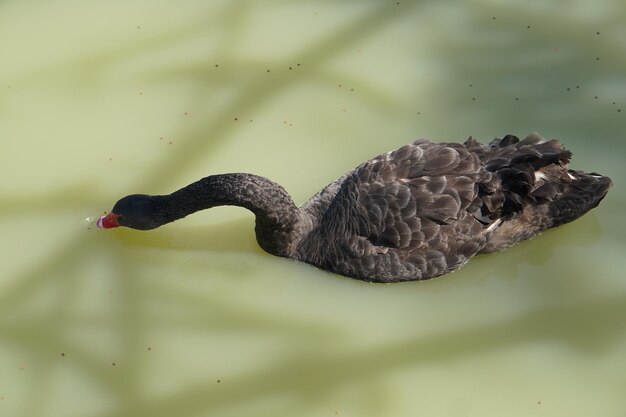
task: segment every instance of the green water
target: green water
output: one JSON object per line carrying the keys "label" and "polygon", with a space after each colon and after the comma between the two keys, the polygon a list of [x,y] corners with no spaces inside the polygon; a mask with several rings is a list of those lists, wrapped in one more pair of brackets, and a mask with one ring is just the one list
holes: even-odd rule
{"label": "green water", "polygon": [[[47,2],[9,1],[0,2],[0,251],[0,415],[13,417],[228,416],[623,416],[626,412],[626,229],[623,219],[626,141],[626,9],[621,1],[315,2],[189,1],[81,2],[60,0]],[[579,220],[499,254],[479,257],[454,274],[430,281],[395,285],[372,285],[336,276],[300,263],[267,255],[255,245],[252,214],[242,209],[218,207],[148,233],[127,230],[99,231],[83,219],[108,211],[118,198],[129,193],[166,193],[208,174],[241,171],[262,174],[284,185],[299,203],[362,161],[420,137],[461,141],[470,135],[485,140],[508,133],[524,135],[532,131],[559,138],[575,153],[573,166],[611,176],[616,184],[600,207]]]}

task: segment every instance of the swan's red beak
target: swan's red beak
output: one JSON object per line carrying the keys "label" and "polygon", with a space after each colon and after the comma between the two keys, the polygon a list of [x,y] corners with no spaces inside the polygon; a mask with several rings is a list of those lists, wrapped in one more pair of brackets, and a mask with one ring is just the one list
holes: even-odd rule
{"label": "swan's red beak", "polygon": [[120,215],[114,213],[110,213],[108,214],[100,217],[97,222],[97,227],[100,228],[104,228],[106,229],[118,227],[120,226],[117,220]]}

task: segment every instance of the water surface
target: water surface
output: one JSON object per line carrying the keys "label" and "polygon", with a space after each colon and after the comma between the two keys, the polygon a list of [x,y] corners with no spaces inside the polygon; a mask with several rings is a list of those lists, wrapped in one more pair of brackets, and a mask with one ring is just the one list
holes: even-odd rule
{"label": "water surface", "polygon": [[[626,332],[625,225],[623,221],[626,100],[624,9],[620,1],[578,2],[352,2],[187,2],[183,8],[167,2],[58,2],[10,1],[0,4],[0,126],[0,208],[2,268],[0,275],[0,415],[21,417],[218,416],[623,416],[626,411]],[[391,285],[372,285],[330,274],[300,263],[267,255],[255,245],[252,214],[237,208],[215,208],[148,233],[127,230],[99,231],[83,220],[108,210],[119,197],[131,193],[166,193],[208,174],[244,171],[264,175],[284,185],[299,204],[361,161],[419,138],[462,141],[470,135],[486,140],[509,133],[524,135],[532,131],[559,138],[574,152],[573,168],[598,171],[613,178],[615,185],[600,207],[579,220],[499,254],[478,257],[456,273],[432,281]]]}

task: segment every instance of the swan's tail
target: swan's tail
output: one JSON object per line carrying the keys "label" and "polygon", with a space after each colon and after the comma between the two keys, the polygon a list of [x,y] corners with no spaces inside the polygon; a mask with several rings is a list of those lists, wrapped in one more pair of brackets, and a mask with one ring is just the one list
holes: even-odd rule
{"label": "swan's tail", "polygon": [[590,173],[567,169],[572,153],[564,148],[558,141],[554,139],[547,141],[537,134],[532,134],[520,141],[516,136],[508,135],[501,139],[495,139],[486,148],[471,139],[465,144],[480,156],[489,171],[493,172],[500,178],[504,199],[500,213],[503,219],[509,219],[523,210],[525,206],[545,206],[541,211],[543,219],[541,229],[557,226],[574,220],[596,207],[605,196],[612,184],[611,179],[594,172]]}
{"label": "swan's tail", "polygon": [[[498,221],[492,223],[486,230],[489,234],[488,241],[482,252],[490,252],[503,249],[518,241],[528,239],[547,229],[573,221],[597,206],[607,193],[612,184],[611,178],[594,173],[571,170],[568,166],[572,153],[564,148],[556,139],[546,141],[538,135],[532,134],[520,141],[516,136],[508,135],[501,139],[495,139],[486,147],[471,139],[465,145],[476,153],[485,164],[487,170],[493,173],[497,181],[483,185],[484,190],[479,189],[483,194],[481,211],[482,217],[475,217],[488,223],[494,214],[499,215]],[[485,212],[490,216],[486,219]]]}
{"label": "swan's tail", "polygon": [[605,196],[612,185],[611,178],[595,173],[586,173],[581,171],[569,170],[568,173],[571,179],[569,186],[565,192],[549,204],[548,214],[552,219],[552,223],[550,227],[555,227],[573,221],[597,206]]}

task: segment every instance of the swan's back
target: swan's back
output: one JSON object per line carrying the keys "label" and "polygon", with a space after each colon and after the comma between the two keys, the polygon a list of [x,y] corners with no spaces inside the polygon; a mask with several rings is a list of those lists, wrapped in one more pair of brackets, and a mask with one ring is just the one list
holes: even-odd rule
{"label": "swan's back", "polygon": [[433,143],[426,140],[419,140],[365,162],[321,191],[301,208],[310,220],[307,232],[301,239],[294,257],[334,272],[366,280],[387,282],[430,278],[447,273],[461,266],[477,253],[502,249],[521,240],[530,238],[548,228],[573,220],[598,204],[610,186],[610,178],[568,170],[567,165],[571,156],[556,140],[546,141],[534,134],[522,140],[510,135],[485,146],[471,138],[466,143]]}

